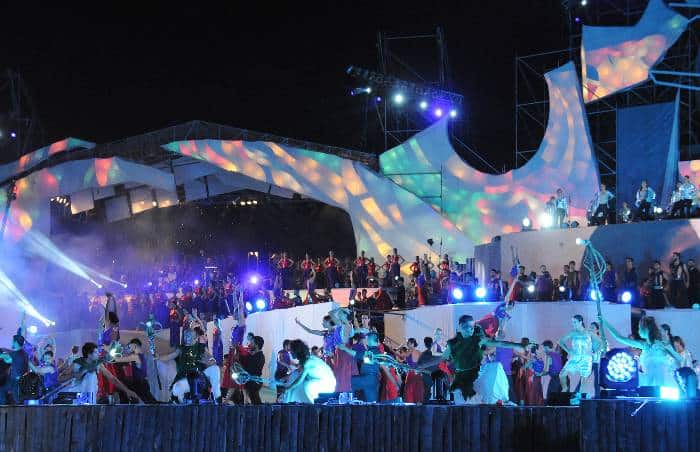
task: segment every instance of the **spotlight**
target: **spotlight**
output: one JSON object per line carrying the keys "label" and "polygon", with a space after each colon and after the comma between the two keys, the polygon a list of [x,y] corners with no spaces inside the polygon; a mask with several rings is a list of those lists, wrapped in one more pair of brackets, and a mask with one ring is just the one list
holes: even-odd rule
{"label": "spotlight", "polygon": [[247,200],[247,205],[252,205],[253,203],[253,202],[249,200],[248,202]]}
{"label": "spotlight", "polygon": [[382,100],[383,99],[379,96],[377,96],[375,100],[376,100],[377,103],[380,103]]}
{"label": "spotlight", "polygon": [[250,284],[257,285],[259,282],[259,276],[257,275],[251,275],[249,279]]}
{"label": "spotlight", "polygon": [[401,93],[396,93],[393,97],[393,102],[398,105],[402,105],[404,103],[405,99],[404,95]]}
{"label": "spotlight", "polygon": [[527,217],[526,217],[522,219],[522,224],[523,228],[530,228],[532,224],[530,219]]}
{"label": "spotlight", "polygon": [[576,18],[574,19],[576,23],[580,23],[580,19],[581,21],[580,17],[576,16],[578,17],[574,17]]}
{"label": "spotlight", "polygon": [[128,284],[124,283],[123,284],[119,284],[125,289],[128,288]]}
{"label": "spotlight", "polygon": [[153,285],[153,283],[149,281],[147,285],[150,287],[154,286]]}
{"label": "spotlight", "polygon": [[439,118],[442,116],[443,112],[441,108],[436,108],[434,112],[434,115]]}
{"label": "spotlight", "polygon": [[14,131],[10,133],[11,138],[16,138],[17,136],[16,131],[15,133]]}
{"label": "spotlight", "polygon": [[529,284],[527,287],[527,292],[531,294],[533,294],[535,291],[535,285],[533,284]]}
{"label": "spotlight", "polygon": [[564,293],[566,289],[565,286],[561,285],[560,285],[558,289],[560,293]]}
{"label": "spotlight", "polygon": [[548,228],[552,227],[553,223],[553,220],[551,215],[547,213],[545,213],[540,216],[539,221],[542,228]]}
{"label": "spotlight", "polygon": [[194,280],[194,285],[197,286],[200,284],[200,281],[197,279]]}
{"label": "spotlight", "polygon": [[427,101],[424,100],[420,102],[419,106],[421,110],[426,110],[428,106],[428,105]]}
{"label": "spotlight", "polygon": [[246,311],[250,313],[253,312],[253,306],[249,301],[245,303],[245,305]]}
{"label": "spotlight", "polygon": [[464,294],[463,290],[459,287],[455,287],[452,291],[452,296],[454,300],[460,301],[463,299],[464,295]]}
{"label": "spotlight", "polygon": [[158,204],[156,200],[153,200],[152,202],[152,206],[155,207],[157,207]]}
{"label": "spotlight", "polygon": [[621,296],[621,301],[624,303],[629,303],[632,299],[632,293],[629,291],[624,291]]}
{"label": "spotlight", "polygon": [[266,309],[267,303],[265,299],[263,298],[257,298],[255,302],[255,306],[258,311],[263,311]]}
{"label": "spotlight", "polygon": [[252,201],[254,205],[257,205],[258,203],[258,201],[256,200],[254,200]]}
{"label": "spotlight", "polygon": [[581,6],[586,6],[587,4],[587,0],[581,0],[581,3],[580,1]]}
{"label": "spotlight", "polygon": [[607,389],[633,389],[637,387],[638,379],[638,371],[637,362],[627,349],[623,348],[615,348],[606,353],[601,362],[601,386]]}
{"label": "spotlight", "polygon": [[679,390],[677,387],[661,386],[660,389],[660,398],[663,400],[679,400],[680,396]]}
{"label": "spotlight", "polygon": [[663,213],[663,209],[662,208],[657,206],[658,207],[654,207],[654,213],[658,215]]}
{"label": "spotlight", "polygon": [[36,334],[38,331],[38,329],[36,325],[30,325],[27,329],[28,333],[32,335]]}
{"label": "spotlight", "polygon": [[245,206],[246,204],[246,202],[245,201],[241,201],[240,204],[241,206]]}
{"label": "spotlight", "polygon": [[457,116],[457,111],[453,109],[452,109],[449,114],[451,118],[456,118]]}
{"label": "spotlight", "polygon": [[370,94],[371,94],[372,90],[372,88],[370,87],[366,87],[364,90],[365,93]]}
{"label": "spotlight", "polygon": [[478,299],[482,299],[485,298],[486,294],[486,289],[483,287],[478,287],[475,292],[475,294]]}

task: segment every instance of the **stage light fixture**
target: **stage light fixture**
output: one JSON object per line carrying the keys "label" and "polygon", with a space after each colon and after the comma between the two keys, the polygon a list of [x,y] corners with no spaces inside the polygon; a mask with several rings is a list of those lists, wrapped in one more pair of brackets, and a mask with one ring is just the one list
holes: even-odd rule
{"label": "stage light fixture", "polygon": [[617,348],[609,351],[605,356],[601,365],[604,371],[602,377],[601,386],[610,389],[631,389],[635,388],[637,384],[638,374],[637,362],[627,349],[621,348]]}
{"label": "stage light fixture", "polygon": [[454,109],[452,109],[449,114],[451,118],[456,118],[457,116],[457,111]]}
{"label": "stage light fixture", "polygon": [[527,230],[531,228],[532,224],[532,221],[527,217],[526,217],[522,219],[522,228],[523,230]]}
{"label": "stage light fixture", "polygon": [[383,99],[379,96],[377,96],[375,100],[376,100],[377,103],[380,103],[382,100]]}
{"label": "stage light fixture", "polygon": [[128,287],[128,284],[125,283],[120,285],[125,289],[129,288]]}
{"label": "stage light fixture", "polygon": [[27,329],[27,330],[29,333],[29,334],[33,335],[37,334],[38,330],[37,326],[35,325],[30,325]]}
{"label": "stage light fixture", "polygon": [[452,291],[452,298],[457,301],[461,301],[463,299],[464,295],[464,291],[459,287],[455,287]]}
{"label": "stage light fixture", "polygon": [[10,133],[11,138],[13,138],[13,139],[17,137],[17,133],[13,131],[13,132]]}
{"label": "stage light fixture", "polygon": [[527,287],[527,292],[531,294],[533,294],[535,291],[535,285],[533,284],[529,284]]}
{"label": "stage light fixture", "polygon": [[404,95],[401,93],[395,93],[393,97],[393,102],[397,105],[401,105],[404,103],[405,99]]}
{"label": "stage light fixture", "polygon": [[551,215],[547,213],[543,213],[539,218],[540,224],[542,228],[548,228],[552,227],[553,223],[553,219]]}
{"label": "stage light fixture", "polygon": [[258,203],[258,201],[256,200],[254,200],[252,201],[254,205],[257,205]]}
{"label": "stage light fixture", "polygon": [[200,284],[200,281],[197,279],[194,280],[194,285],[197,286]]}
{"label": "stage light fixture", "polygon": [[582,5],[580,6],[585,6],[583,7],[587,6],[587,0],[581,0],[580,4]]}
{"label": "stage light fixture", "polygon": [[658,207],[654,207],[654,213],[658,215],[663,213],[663,209],[662,208],[657,206]]}
{"label": "stage light fixture", "polygon": [[159,206],[158,205],[157,201],[155,200],[152,201],[152,206],[155,207]]}
{"label": "stage light fixture", "polygon": [[257,275],[251,275],[249,279],[250,284],[257,285],[259,282],[259,276]]}
{"label": "stage light fixture", "polygon": [[434,111],[434,115],[439,118],[442,117],[443,113],[442,109],[440,108],[436,108]]}
{"label": "stage light fixture", "polygon": [[263,298],[257,298],[255,302],[255,306],[257,311],[263,311],[266,309],[267,305],[267,303],[265,299]]}
{"label": "stage light fixture", "polygon": [[154,286],[153,285],[153,282],[151,282],[149,281],[147,285],[150,287]]}
{"label": "stage light fixture", "polygon": [[627,303],[631,302],[632,298],[632,293],[629,291],[624,291],[621,296],[621,300],[623,303]]}
{"label": "stage light fixture", "polygon": [[478,299],[482,299],[485,298],[487,292],[485,288],[483,287],[478,287],[475,292],[475,294]]}
{"label": "stage light fixture", "polygon": [[421,110],[426,110],[428,106],[428,105],[427,101],[424,100],[420,102],[419,106]]}
{"label": "stage light fixture", "polygon": [[253,305],[248,301],[246,302],[245,303],[245,307],[247,312],[249,313],[253,312]]}
{"label": "stage light fixture", "polygon": [[680,395],[679,388],[666,386],[660,386],[660,398],[663,400],[680,400]]}

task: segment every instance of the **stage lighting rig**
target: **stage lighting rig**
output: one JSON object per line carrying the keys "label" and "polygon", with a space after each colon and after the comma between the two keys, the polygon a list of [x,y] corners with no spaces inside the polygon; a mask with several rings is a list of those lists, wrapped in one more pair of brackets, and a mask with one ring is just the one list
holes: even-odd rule
{"label": "stage lighting rig", "polygon": [[455,106],[461,106],[463,102],[463,96],[459,94],[452,92],[435,88],[427,85],[415,83],[404,80],[388,75],[365,69],[355,66],[350,66],[346,71],[346,73],[356,79],[365,81],[372,85],[387,88],[401,93],[405,96],[409,94],[416,96],[449,103]]}

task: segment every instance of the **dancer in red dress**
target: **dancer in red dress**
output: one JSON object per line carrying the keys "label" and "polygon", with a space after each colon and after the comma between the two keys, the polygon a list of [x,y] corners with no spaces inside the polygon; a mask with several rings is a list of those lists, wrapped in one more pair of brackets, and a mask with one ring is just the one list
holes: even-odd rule
{"label": "dancer in red dress", "polygon": [[357,286],[361,288],[363,287],[367,287],[368,267],[368,261],[365,256],[365,252],[366,251],[362,250],[360,256],[356,258],[354,262],[355,266],[355,270],[357,277]]}
{"label": "dancer in red dress", "polygon": [[415,260],[412,264],[411,262],[410,268],[411,274],[413,278],[417,278],[420,274],[421,272],[420,259],[417,255]]}
{"label": "dancer in red dress", "polygon": [[338,266],[339,262],[334,256],[333,251],[329,251],[329,255],[324,261],[325,274],[327,279],[326,283],[327,283],[326,287],[331,289],[335,288],[338,281],[337,264]]}
{"label": "dancer in red dress", "polygon": [[280,273],[282,280],[282,289],[287,289],[291,288],[291,281],[292,271],[294,261],[288,257],[286,252],[284,250],[281,254],[281,257],[277,263],[277,268]]}

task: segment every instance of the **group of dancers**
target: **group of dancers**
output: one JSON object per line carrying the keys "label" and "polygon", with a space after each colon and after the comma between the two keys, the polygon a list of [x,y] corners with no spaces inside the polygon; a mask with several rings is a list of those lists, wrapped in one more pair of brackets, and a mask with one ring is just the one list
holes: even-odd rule
{"label": "group of dancers", "polygon": [[[353,394],[365,402],[422,403],[430,399],[452,399],[457,404],[487,403],[492,404],[541,404],[555,392],[571,393],[574,401],[584,396],[593,397],[599,393],[599,364],[608,349],[605,332],[639,356],[639,386],[674,386],[676,381],[676,369],[694,366],[681,338],[671,336],[669,326],[658,327],[653,317],[643,316],[639,323],[638,338],[623,336],[601,316],[587,328],[581,315],[573,316],[571,331],[558,340],[559,349],[565,353],[566,361],[550,340],[537,345],[528,341],[512,342],[503,340],[516,302],[501,303],[494,312],[478,320],[467,314],[459,318],[454,337],[444,343],[440,329],[424,340],[424,350],[419,352],[417,341],[410,337],[403,345],[386,337],[382,340],[368,313],[339,308],[329,311],[318,330],[295,320],[305,332],[322,338],[322,347],[311,347],[301,339],[287,340],[277,357],[277,369],[270,380],[262,377],[265,360],[263,352],[264,339],[246,330],[245,309],[238,309],[232,332],[229,352],[224,357],[220,323],[215,324],[210,347],[204,323],[193,314],[182,334],[182,341],[171,353],[159,355],[152,346],[147,354],[136,337],[122,350],[120,346],[119,322],[113,297],[108,296],[99,341],[84,343],[79,355],[75,349],[66,364],[71,379],[58,386],[58,375],[61,371],[53,360],[55,345],[50,342],[36,348],[26,342],[21,328],[13,339],[13,349],[0,353],[0,365],[9,369],[0,389],[0,403],[21,401],[22,379],[31,374],[42,376],[45,390],[94,394],[93,403],[112,393],[123,393],[125,402],[155,402],[148,383],[149,362],[153,363],[160,384],[168,388],[174,403],[206,399],[219,403],[262,403],[260,392],[263,385],[276,387],[279,403],[314,403],[322,394],[339,393]],[[129,379],[119,377],[118,362],[131,367]],[[169,379],[162,366],[172,366],[174,375]]]}

